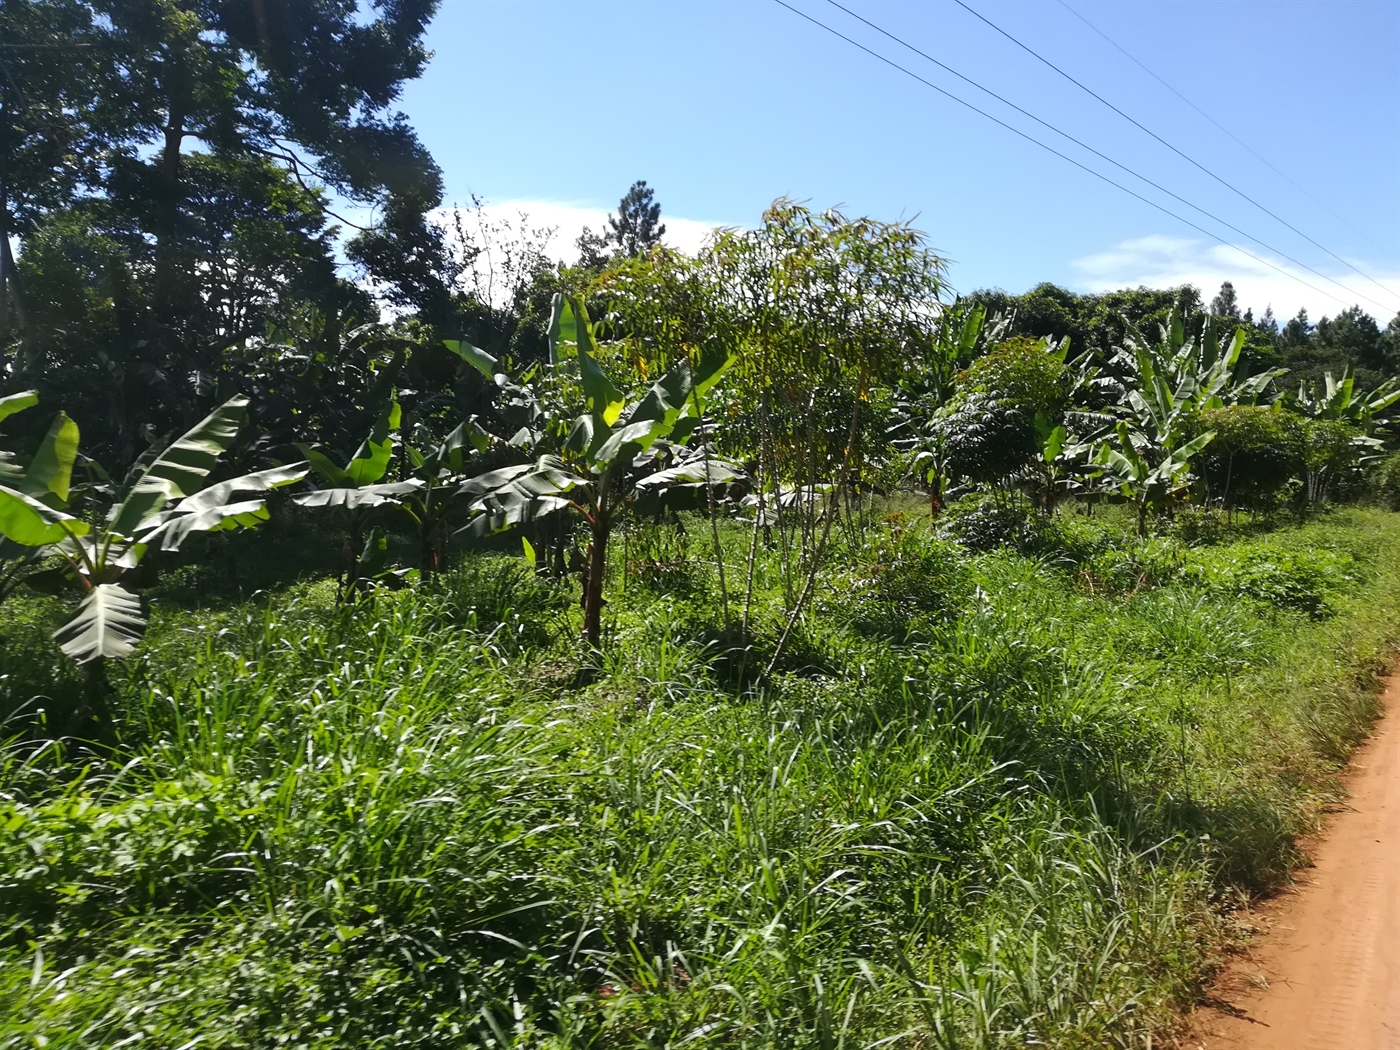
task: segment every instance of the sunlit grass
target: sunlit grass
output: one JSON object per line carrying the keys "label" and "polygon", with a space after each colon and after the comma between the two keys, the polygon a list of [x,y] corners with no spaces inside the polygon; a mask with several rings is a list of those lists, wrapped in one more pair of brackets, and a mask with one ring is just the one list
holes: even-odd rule
{"label": "sunlit grass", "polygon": [[[458,1046],[692,1046],[859,1047],[1144,1046],[1191,996],[1220,939],[1218,904],[1281,879],[1338,766],[1376,711],[1372,687],[1400,626],[1400,515],[1346,510],[1310,525],[1193,548],[1178,540],[1133,541],[1115,520],[1073,520],[1026,552],[973,553],[932,542],[917,518],[839,553],[809,620],[772,681],[759,675],[780,624],[783,597],[770,555],[762,551],[751,640],[723,623],[707,530],[689,530],[685,587],[666,592],[614,565],[607,645],[597,658],[580,654],[576,596],[539,583],[515,561],[477,555],[436,585],[338,606],[325,583],[192,610],[157,602],[149,645],[117,676],[123,750],[104,760],[38,745],[32,727],[6,751],[1,769],[0,1046]],[[46,600],[21,598],[4,607],[0,686],[12,710],[39,694],[64,703],[63,666],[45,655]],[[748,539],[737,527],[724,535],[733,591]]]}

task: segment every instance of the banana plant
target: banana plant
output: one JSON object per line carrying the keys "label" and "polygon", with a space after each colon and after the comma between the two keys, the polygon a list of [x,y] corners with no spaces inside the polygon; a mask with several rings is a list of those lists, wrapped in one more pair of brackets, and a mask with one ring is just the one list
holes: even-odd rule
{"label": "banana plant", "polygon": [[384,482],[394,453],[395,435],[401,425],[401,410],[395,397],[376,420],[364,442],[343,468],[323,453],[305,444],[297,445],[320,482],[320,487],[293,497],[295,503],[303,507],[341,510],[348,520],[349,533],[339,591],[342,598],[370,586],[374,579],[386,575],[385,559],[387,540],[379,529],[371,529],[366,533],[366,513],[373,508],[387,504],[403,506],[405,500],[426,488],[423,478],[412,478],[395,482]]}
{"label": "banana plant", "polygon": [[[664,499],[668,493],[691,493],[733,483],[742,477],[738,468],[708,453],[685,448],[699,422],[705,396],[733,363],[732,357],[706,359],[696,366],[684,361],[654,382],[641,399],[631,403],[595,360],[593,332],[583,302],[556,296],[550,327],[550,360],[556,373],[576,364],[585,410],[576,416],[538,402],[532,408],[539,428],[523,428],[510,439],[517,447],[535,453],[531,461],[490,471],[464,483],[460,489],[474,518],[467,528],[478,534],[490,533],[564,511],[578,514],[589,525],[590,541],[583,589],[584,633],[588,645],[597,648],[601,638],[601,614],[608,542],[617,523],[644,504]],[[558,446],[549,435],[567,434]]]}
{"label": "banana plant", "polygon": [[1354,367],[1349,364],[1339,380],[1330,371],[1325,373],[1322,391],[1307,383],[1300,383],[1295,408],[1308,419],[1307,436],[1305,492],[1308,505],[1315,506],[1325,502],[1336,480],[1342,473],[1383,449],[1384,443],[1376,431],[1395,421],[1386,412],[1400,402],[1400,376],[1387,379],[1368,393],[1355,390]]}
{"label": "banana plant", "polygon": [[20,487],[0,486],[0,533],[10,542],[63,558],[62,567],[27,577],[25,581],[46,589],[74,584],[83,596],[74,616],[53,635],[63,653],[89,670],[89,711],[79,713],[80,720],[95,713],[104,731],[111,728],[104,701],[106,661],[131,655],[148,626],[138,597],[125,585],[151,548],[175,551],[193,534],[254,527],[269,518],[265,498],[236,499],[293,484],[308,473],[304,462],[247,474],[206,487],[207,478],[247,418],[247,397],[230,398],[173,443],[144,457],[130,473],[104,516],[79,517],[66,510],[73,465],[78,453],[79,429],[61,413],[31,462]]}
{"label": "banana plant", "polygon": [[[0,451],[0,503],[0,603],[11,594],[45,558],[44,544],[29,545],[10,538],[11,534],[29,537],[59,536],[54,530],[55,514],[67,509],[73,464],[76,458],[79,435],[78,426],[61,410],[54,419],[34,456],[24,466],[14,453]],[[38,404],[38,393],[31,390],[0,398],[0,420]]]}
{"label": "banana plant", "polygon": [[1125,320],[1125,341],[1114,356],[1114,362],[1128,373],[1129,385],[1120,392],[1127,401],[1145,400],[1162,416],[1221,407],[1227,404],[1255,404],[1287,369],[1271,369],[1243,379],[1236,375],[1246,338],[1246,330],[1238,326],[1226,342],[1224,327],[1209,315],[1203,318],[1199,335],[1187,338],[1188,318],[1177,306],[1166,324],[1160,326],[1160,338],[1154,343],[1144,338],[1140,332]]}
{"label": "banana plant", "polygon": [[946,475],[946,452],[943,432],[937,424],[938,413],[953,392],[955,376],[961,367],[1004,340],[1011,328],[1013,319],[999,314],[988,317],[986,306],[979,301],[959,301],[941,310],[923,356],[909,362],[895,384],[894,409],[888,435],[892,448],[909,456],[908,475],[928,491],[932,518],[941,512]]}
{"label": "banana plant", "polygon": [[1400,402],[1400,377],[1389,378],[1368,393],[1356,391],[1353,365],[1348,365],[1339,380],[1329,371],[1324,374],[1324,388],[1320,391],[1306,382],[1300,384],[1295,404],[1301,413],[1311,418],[1344,422],[1355,426],[1366,436],[1378,425],[1387,422],[1383,414],[1390,408]]}
{"label": "banana plant", "polygon": [[1114,485],[1136,506],[1138,534],[1145,535],[1148,509],[1162,510],[1183,495],[1189,469],[1189,459],[1213,440],[1214,432],[1205,433],[1177,447],[1154,446],[1141,431],[1136,431],[1125,421],[1119,421],[1113,439],[1096,445],[1090,463],[1105,469]]}
{"label": "banana plant", "polygon": [[492,441],[491,436],[472,418],[460,424],[439,444],[425,452],[405,443],[404,454],[413,478],[421,482],[422,486],[399,497],[399,506],[413,520],[418,531],[420,548],[420,571],[427,577],[444,569],[450,535],[449,517],[470,453],[484,451]]}

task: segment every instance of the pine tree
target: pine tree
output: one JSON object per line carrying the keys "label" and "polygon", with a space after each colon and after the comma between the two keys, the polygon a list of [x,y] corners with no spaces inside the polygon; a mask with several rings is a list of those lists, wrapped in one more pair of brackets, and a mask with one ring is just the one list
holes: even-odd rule
{"label": "pine tree", "polygon": [[633,257],[644,254],[661,241],[666,231],[665,225],[659,223],[661,208],[654,200],[654,192],[644,180],[637,180],[620,202],[618,216],[608,215],[608,239],[618,245],[619,254],[626,257]]}
{"label": "pine tree", "polygon": [[1231,281],[1222,282],[1219,294],[1215,297],[1211,304],[1211,312],[1213,316],[1240,319],[1240,313],[1236,292]]}

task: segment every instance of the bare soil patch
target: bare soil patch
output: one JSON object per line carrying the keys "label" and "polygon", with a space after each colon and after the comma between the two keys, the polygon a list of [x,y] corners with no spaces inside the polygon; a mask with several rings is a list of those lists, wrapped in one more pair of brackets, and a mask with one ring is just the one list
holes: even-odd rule
{"label": "bare soil patch", "polygon": [[1299,872],[1293,888],[1254,910],[1248,919],[1261,929],[1245,954],[1222,973],[1206,1006],[1196,1012],[1187,1046],[1211,1050],[1400,1050],[1400,677],[1392,678],[1385,695],[1386,713],[1373,737],[1354,756],[1346,783],[1352,797],[1331,819],[1309,852],[1313,864]]}

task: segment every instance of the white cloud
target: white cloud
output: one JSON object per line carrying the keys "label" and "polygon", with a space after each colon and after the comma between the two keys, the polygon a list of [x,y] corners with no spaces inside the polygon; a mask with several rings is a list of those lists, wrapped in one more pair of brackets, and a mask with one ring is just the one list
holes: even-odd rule
{"label": "white cloud", "polygon": [[1233,283],[1242,309],[1252,307],[1257,317],[1270,305],[1281,323],[1304,307],[1313,321],[1359,303],[1384,325],[1400,310],[1400,274],[1372,273],[1389,294],[1352,271],[1328,273],[1342,288],[1292,264],[1255,252],[1286,273],[1281,273],[1233,246],[1207,244],[1195,239],[1154,235],[1121,242],[1112,249],[1072,261],[1081,278],[1074,283],[1077,291],[1096,292],[1141,286],[1161,288],[1190,284],[1197,286],[1209,301],[1226,279]]}
{"label": "white cloud", "polygon": [[[578,253],[575,243],[585,226],[600,234],[606,227],[609,210],[571,202],[517,199],[486,203],[482,206],[483,218],[489,223],[506,222],[519,229],[522,214],[530,228],[551,228],[555,231],[549,239],[545,252],[553,259],[571,263],[577,261]],[[721,224],[671,216],[662,213],[662,222],[667,229],[662,241],[669,246],[690,253],[697,251],[713,230]]]}

